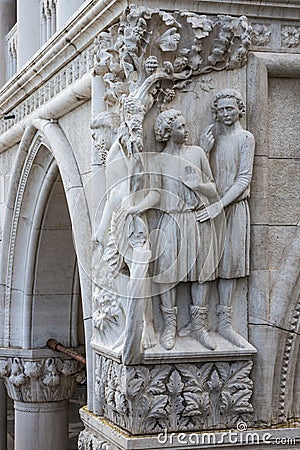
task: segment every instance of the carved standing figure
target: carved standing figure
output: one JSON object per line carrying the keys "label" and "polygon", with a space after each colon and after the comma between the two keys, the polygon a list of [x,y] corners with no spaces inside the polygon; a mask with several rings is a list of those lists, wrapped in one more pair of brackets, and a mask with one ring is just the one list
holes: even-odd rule
{"label": "carved standing figure", "polygon": [[199,214],[199,220],[203,222],[216,217],[224,210],[226,219],[225,238],[223,252],[218,267],[218,282],[219,304],[217,308],[218,323],[217,331],[233,344],[240,347],[244,346],[243,340],[240,335],[236,333],[232,327],[232,300],[238,278],[249,276],[250,217],[249,213],[248,198],[250,194],[250,184],[252,175],[255,143],[253,135],[242,127],[239,119],[245,115],[245,105],[241,95],[237,90],[227,89],[219,92],[212,101],[212,110],[215,123],[207,128],[201,138],[202,147],[209,153],[210,164],[215,181],[220,200],[210,205]]}
{"label": "carved standing figure", "polygon": [[215,270],[217,263],[217,254],[215,230],[213,222],[207,222],[201,225],[197,220],[197,215],[204,206],[216,200],[217,196],[208,160],[201,147],[186,145],[188,133],[183,116],[180,111],[170,109],[158,115],[155,127],[156,140],[166,142],[161,159],[161,206],[162,213],[158,226],[160,232],[156,247],[156,257],[153,270],[154,281],[160,284],[161,296],[161,308],[164,324],[164,328],[160,340],[163,347],[169,350],[174,346],[177,328],[176,284],[180,282],[191,282],[191,293],[192,303],[190,307],[191,329],[193,336],[207,348],[215,350],[215,343],[208,333],[207,319],[208,281],[215,280]]}

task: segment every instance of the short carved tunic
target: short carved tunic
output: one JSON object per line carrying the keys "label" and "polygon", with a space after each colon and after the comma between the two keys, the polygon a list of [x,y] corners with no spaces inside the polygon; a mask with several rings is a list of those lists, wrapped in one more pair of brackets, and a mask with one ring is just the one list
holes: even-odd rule
{"label": "short carved tunic", "polygon": [[252,175],[254,152],[254,138],[251,133],[241,128],[239,128],[234,134],[226,135],[219,135],[216,139],[214,147],[210,154],[210,163],[218,194],[221,198],[233,189],[240,193],[238,197],[230,204],[225,209],[226,226],[225,229],[225,239],[223,244],[222,255],[218,268],[218,277],[228,279],[242,277],[249,275],[250,226],[250,219],[249,208],[247,199],[250,194],[250,183]]}
{"label": "short carved tunic", "polygon": [[212,176],[207,157],[203,150],[199,147],[193,146],[186,146],[180,155],[160,154],[156,156],[156,171],[161,174],[157,181],[156,188],[160,191],[161,200],[159,208],[162,212],[157,228],[158,234],[153,250],[154,263],[153,268],[153,280],[157,283],[175,283],[189,281],[197,281],[202,282],[215,279],[215,270],[217,263],[217,247],[214,223],[210,221],[200,224],[196,219],[196,212],[204,204],[208,203],[207,198],[199,195],[184,184],[181,180],[189,170],[196,170],[201,183],[212,181]]}

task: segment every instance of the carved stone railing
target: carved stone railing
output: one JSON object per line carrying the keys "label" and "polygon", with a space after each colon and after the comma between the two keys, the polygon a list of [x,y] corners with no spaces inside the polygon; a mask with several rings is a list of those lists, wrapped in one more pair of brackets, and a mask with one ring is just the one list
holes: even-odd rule
{"label": "carved stone railing", "polygon": [[0,120],[0,134],[3,133],[19,122],[30,114],[53,98],[67,87],[79,79],[93,68],[94,62],[94,51],[92,45],[83,52],[77,56],[66,66],[60,71],[52,77],[38,89],[29,96],[16,107],[13,111],[15,117],[8,120]]}
{"label": "carved stone railing", "polygon": [[8,60],[7,73],[7,78],[9,79],[10,78],[16,73],[17,69],[17,24],[15,24],[11,30],[9,32],[6,37],[7,47]]}

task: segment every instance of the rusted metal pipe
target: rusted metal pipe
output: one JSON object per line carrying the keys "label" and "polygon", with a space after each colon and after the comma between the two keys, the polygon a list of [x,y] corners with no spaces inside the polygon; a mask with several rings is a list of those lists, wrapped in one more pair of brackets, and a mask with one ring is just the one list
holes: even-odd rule
{"label": "rusted metal pipe", "polygon": [[65,347],[60,343],[51,337],[47,342],[47,346],[51,349],[65,354],[85,365],[86,365],[86,361],[85,357],[84,357],[75,351],[71,349],[69,349]]}

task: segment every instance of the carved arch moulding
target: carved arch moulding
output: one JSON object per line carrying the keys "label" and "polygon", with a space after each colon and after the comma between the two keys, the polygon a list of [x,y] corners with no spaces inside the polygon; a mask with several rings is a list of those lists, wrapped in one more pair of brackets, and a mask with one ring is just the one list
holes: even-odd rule
{"label": "carved arch moulding", "polygon": [[[32,344],[31,327],[31,304],[30,295],[24,295],[33,291],[29,284],[33,282],[32,270],[34,272],[36,248],[38,244],[37,231],[41,223],[47,202],[48,196],[59,173],[62,179],[71,220],[76,252],[81,263],[89,258],[82,256],[83,247],[86,254],[87,247],[84,242],[83,236],[87,235],[90,223],[88,210],[83,193],[83,185],[73,150],[67,138],[58,124],[50,121],[35,118],[27,127],[21,141],[15,163],[14,172],[10,188],[4,227],[4,236],[7,236],[2,249],[1,282],[5,304],[1,321],[1,343],[2,347],[31,348]],[[80,281],[83,286],[84,298],[90,298],[89,291],[89,285],[86,281],[88,269],[85,261],[79,268]],[[22,282],[20,276],[17,280],[14,273],[23,273],[19,266],[26,267],[27,275]],[[24,302],[21,314],[17,306],[21,293],[24,297]],[[83,306],[85,316],[90,316],[88,302]],[[82,214],[81,220],[75,215],[77,206],[81,208]],[[76,192],[72,190],[76,186]]]}

